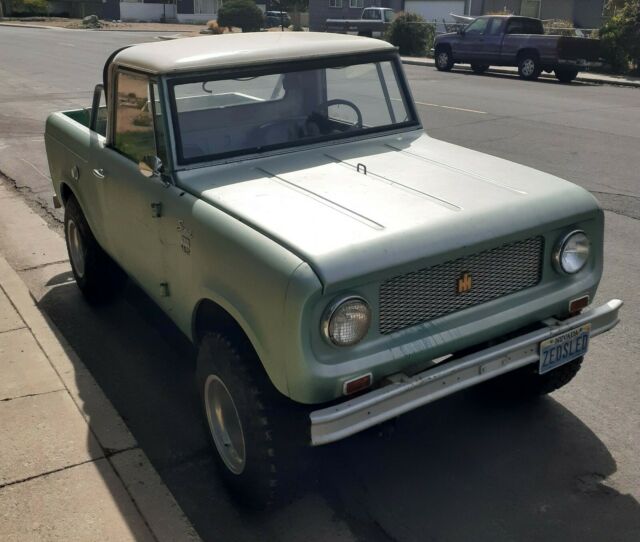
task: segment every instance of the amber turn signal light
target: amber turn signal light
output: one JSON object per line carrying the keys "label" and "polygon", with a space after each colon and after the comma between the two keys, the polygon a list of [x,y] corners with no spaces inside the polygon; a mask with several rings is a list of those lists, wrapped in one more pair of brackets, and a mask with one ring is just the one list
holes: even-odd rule
{"label": "amber turn signal light", "polygon": [[589,297],[590,296],[586,295],[579,298],[570,301],[569,306],[569,312],[573,315],[579,313],[583,309],[589,305]]}
{"label": "amber turn signal light", "polygon": [[343,395],[351,395],[358,392],[370,387],[372,383],[372,374],[368,373],[345,382],[343,386]]}

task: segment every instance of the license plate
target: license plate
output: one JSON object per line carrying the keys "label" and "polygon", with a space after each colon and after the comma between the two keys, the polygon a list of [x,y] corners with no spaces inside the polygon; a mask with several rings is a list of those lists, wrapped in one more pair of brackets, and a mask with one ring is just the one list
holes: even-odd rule
{"label": "license plate", "polygon": [[540,351],[539,374],[545,373],[551,370],[582,356],[587,352],[590,332],[591,328],[591,324],[586,324],[551,338],[540,343]]}

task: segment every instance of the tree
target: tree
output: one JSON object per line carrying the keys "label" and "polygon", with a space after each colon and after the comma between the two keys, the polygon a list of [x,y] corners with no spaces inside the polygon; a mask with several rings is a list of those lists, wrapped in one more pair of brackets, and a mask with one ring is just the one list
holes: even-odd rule
{"label": "tree", "polygon": [[611,1],[607,5],[608,11],[613,14],[603,25],[599,33],[602,45],[604,57],[614,70],[625,73],[631,69],[635,71],[640,71],[640,0],[626,0],[623,5],[619,0]]}
{"label": "tree", "polygon": [[400,13],[394,20],[388,29],[385,35],[385,39],[397,47],[398,47],[401,55],[418,56],[424,56],[433,45],[435,34],[435,30],[434,25],[429,23],[420,15],[413,13]]}
{"label": "tree", "polygon": [[243,32],[259,31],[263,25],[264,19],[263,13],[253,0],[226,0],[220,8],[218,14],[218,24],[223,27],[229,27],[227,28],[237,27],[241,28]]}

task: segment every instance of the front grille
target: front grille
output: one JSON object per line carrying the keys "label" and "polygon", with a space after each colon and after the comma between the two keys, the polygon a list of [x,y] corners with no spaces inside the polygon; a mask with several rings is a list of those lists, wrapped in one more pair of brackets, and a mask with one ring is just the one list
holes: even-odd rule
{"label": "front grille", "polygon": [[[534,286],[540,282],[543,256],[543,237],[539,236],[522,241],[512,243],[389,279],[380,286],[379,298],[380,308],[380,318],[379,329],[382,334],[387,334],[406,328]],[[469,291],[458,293],[458,282],[466,274],[471,276],[471,287]]]}

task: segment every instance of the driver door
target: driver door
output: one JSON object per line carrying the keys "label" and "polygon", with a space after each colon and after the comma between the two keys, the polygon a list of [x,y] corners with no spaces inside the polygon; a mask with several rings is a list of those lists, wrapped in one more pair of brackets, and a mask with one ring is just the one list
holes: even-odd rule
{"label": "driver door", "polygon": [[96,158],[96,169],[103,177],[101,181],[105,197],[105,221],[108,225],[109,244],[116,261],[154,298],[162,297],[162,246],[160,238],[160,221],[162,201],[168,191],[159,176],[148,178],[141,173],[139,165],[145,157],[162,155],[164,146],[156,144],[156,133],[154,127],[154,86],[147,76],[122,69],[116,72],[112,124],[108,141]]}
{"label": "driver door", "polygon": [[484,49],[485,33],[491,19],[487,18],[478,18],[467,26],[464,32],[460,37],[454,55],[456,61],[471,62],[484,57]]}

